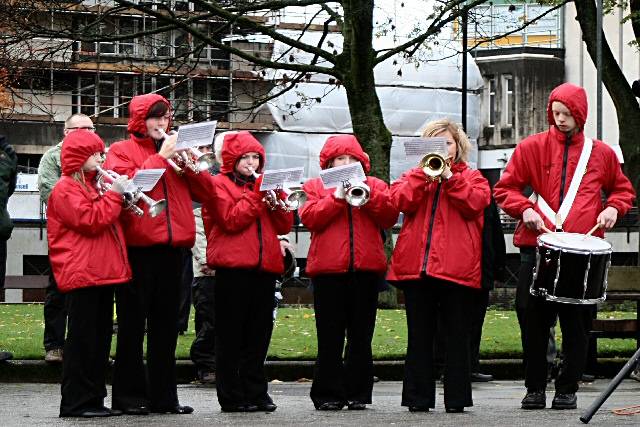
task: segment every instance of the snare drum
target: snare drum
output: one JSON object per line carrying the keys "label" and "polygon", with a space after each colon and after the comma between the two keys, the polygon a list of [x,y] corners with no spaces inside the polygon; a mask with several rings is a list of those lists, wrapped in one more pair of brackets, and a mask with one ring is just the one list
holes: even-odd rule
{"label": "snare drum", "polygon": [[540,235],[537,240],[538,247],[533,279],[530,289],[531,295],[544,297],[548,301],[572,304],[595,304],[606,300],[607,276],[611,260],[612,246],[605,240],[597,237],[574,233],[557,232]]}

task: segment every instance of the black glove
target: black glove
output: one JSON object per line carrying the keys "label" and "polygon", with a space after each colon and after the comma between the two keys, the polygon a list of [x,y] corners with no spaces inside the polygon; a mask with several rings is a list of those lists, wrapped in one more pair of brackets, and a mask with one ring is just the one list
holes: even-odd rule
{"label": "black glove", "polygon": [[4,151],[9,157],[15,160],[17,159],[17,155],[14,149],[6,140],[5,136],[1,135],[0,136],[0,150]]}

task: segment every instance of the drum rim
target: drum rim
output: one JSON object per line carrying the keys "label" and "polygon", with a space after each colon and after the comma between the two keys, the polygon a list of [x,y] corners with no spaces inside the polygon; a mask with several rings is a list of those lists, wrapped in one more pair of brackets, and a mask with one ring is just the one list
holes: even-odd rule
{"label": "drum rim", "polygon": [[[562,246],[552,243],[546,242],[542,240],[545,234],[537,236],[537,243],[539,247],[541,246],[547,248],[575,254],[582,254],[586,255],[590,254],[595,255],[602,255],[609,254],[613,252],[611,243],[599,237],[595,236],[588,236],[590,238],[594,239],[598,239],[610,246],[606,249],[585,249],[573,248]],[[578,233],[560,232],[558,233],[562,235],[567,235],[586,236],[588,235]]]}

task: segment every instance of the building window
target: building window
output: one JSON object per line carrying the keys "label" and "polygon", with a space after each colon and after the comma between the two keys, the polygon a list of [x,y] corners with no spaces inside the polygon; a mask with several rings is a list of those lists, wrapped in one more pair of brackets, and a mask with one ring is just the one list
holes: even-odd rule
{"label": "building window", "polygon": [[502,113],[503,124],[507,127],[515,127],[515,107],[514,84],[514,80],[512,75],[502,75],[502,88],[503,96],[502,103],[503,107],[502,109],[503,115]]}
{"label": "building window", "polygon": [[488,122],[489,126],[495,126],[496,122],[496,81],[495,77],[490,76],[489,79],[487,87],[488,87],[487,97],[488,103]]}

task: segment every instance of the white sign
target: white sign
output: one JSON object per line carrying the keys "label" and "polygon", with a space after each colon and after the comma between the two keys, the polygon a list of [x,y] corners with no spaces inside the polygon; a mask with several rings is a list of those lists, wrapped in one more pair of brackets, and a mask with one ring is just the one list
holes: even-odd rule
{"label": "white sign", "polygon": [[18,192],[38,192],[39,190],[37,184],[37,180],[38,174],[33,174],[17,173],[17,179],[15,191]]}
{"label": "white sign", "polygon": [[352,184],[356,182],[363,182],[366,180],[366,176],[360,162],[348,164],[331,168],[320,171],[320,175],[325,189],[337,187],[347,181],[351,182]]}
{"label": "white sign", "polygon": [[217,124],[217,121],[210,121],[208,122],[196,123],[183,125],[178,128],[178,137],[176,143],[176,150],[180,151],[192,147],[199,147],[213,144],[214,136]]}

